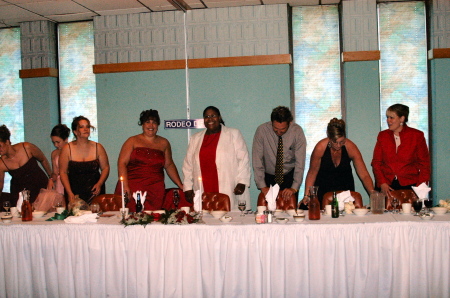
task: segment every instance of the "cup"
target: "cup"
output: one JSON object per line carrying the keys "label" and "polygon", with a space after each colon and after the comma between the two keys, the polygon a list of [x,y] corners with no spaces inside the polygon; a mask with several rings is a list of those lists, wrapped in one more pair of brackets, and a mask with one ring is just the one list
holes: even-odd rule
{"label": "cup", "polygon": [[328,205],[325,206],[325,214],[331,216],[332,210],[331,211],[332,207],[331,209],[332,206],[328,204]]}
{"label": "cup", "polygon": [[181,212],[182,211],[185,211],[186,214],[189,214],[190,212],[190,207],[180,207]]}
{"label": "cup", "polygon": [[65,208],[66,207],[56,207],[56,213],[61,214],[64,212]]}
{"label": "cup", "polygon": [[92,203],[90,207],[90,208],[92,212],[93,213],[97,213],[101,211],[100,208],[99,204],[97,203]]}
{"label": "cup", "polygon": [[258,214],[262,214],[263,212],[263,211],[267,210],[267,207],[265,206],[257,206],[257,212]]}
{"label": "cup", "polygon": [[412,203],[411,205],[411,203],[402,203],[402,209],[403,213],[408,214],[412,213],[411,212]]}
{"label": "cup", "polygon": [[124,217],[127,218],[129,214],[129,208],[120,208],[120,211],[121,215],[123,211],[124,213]]}
{"label": "cup", "polygon": [[15,217],[19,217],[19,213],[17,207],[11,207],[10,210],[12,216]]}

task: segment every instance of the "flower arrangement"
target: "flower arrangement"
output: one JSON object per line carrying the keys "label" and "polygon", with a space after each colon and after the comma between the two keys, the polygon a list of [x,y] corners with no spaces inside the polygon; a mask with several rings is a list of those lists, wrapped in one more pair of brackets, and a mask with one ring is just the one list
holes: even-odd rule
{"label": "flower arrangement", "polygon": [[125,226],[134,225],[143,225],[145,226],[154,222],[160,222],[164,224],[172,224],[181,225],[195,223],[199,220],[196,213],[192,212],[188,213],[182,210],[166,210],[165,213],[152,213],[148,214],[144,212],[131,214],[125,219],[120,222]]}
{"label": "flower arrangement", "polygon": [[84,200],[80,199],[78,195],[75,195],[74,199],[69,202],[68,207],[69,212],[69,216],[80,216],[84,214],[88,211],[89,211],[89,206]]}
{"label": "flower arrangement", "polygon": [[439,200],[439,207],[444,207],[448,209],[450,212],[450,199],[446,200]]}
{"label": "flower arrangement", "polygon": [[349,201],[351,202],[345,202],[344,205],[344,209],[346,214],[352,214],[354,209],[355,209],[355,207],[353,201]]}

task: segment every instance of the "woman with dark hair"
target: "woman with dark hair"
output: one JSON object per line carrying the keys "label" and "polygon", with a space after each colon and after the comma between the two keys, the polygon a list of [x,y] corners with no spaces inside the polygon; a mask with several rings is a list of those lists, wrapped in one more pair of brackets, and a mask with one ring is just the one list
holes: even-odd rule
{"label": "woman with dark hair", "polygon": [[235,203],[235,196],[240,195],[239,200],[245,200],[248,206],[250,206],[250,196],[247,188],[250,186],[250,169],[248,151],[247,147],[242,135],[239,130],[225,126],[219,110],[213,106],[209,106],[203,111],[204,124],[207,129],[197,133],[191,137],[183,166],[184,181],[183,182],[186,199],[192,200],[194,196],[194,190],[200,189],[200,183],[204,192],[215,192],[227,194],[230,198],[231,210],[237,210],[237,206]]}
{"label": "woman with dark hair", "polygon": [[51,138],[52,142],[56,149],[52,151],[51,155],[52,167],[52,172],[51,181],[54,185],[56,191],[61,194],[64,194],[64,187],[61,182],[60,178],[59,163],[59,159],[62,148],[68,143],[68,138],[70,134],[70,129],[64,124],[58,124],[52,129],[51,134]]}
{"label": "woman with dark hair", "polygon": [[[139,124],[142,128],[142,133],[131,137],[126,140],[121,149],[118,160],[118,176],[123,178],[123,183],[124,191],[130,199],[133,192],[139,191],[148,192],[144,204],[144,210],[161,210],[164,202],[165,189],[164,176],[164,169],[170,178],[179,188],[183,188],[176,166],[173,161],[171,147],[169,141],[157,134],[160,123],[160,118],[157,110],[149,110],[141,111]],[[127,206],[134,212],[136,202],[131,199]],[[115,194],[121,194],[121,186],[119,181],[116,187]]]}
{"label": "woman with dark hair", "polygon": [[[25,188],[30,191],[30,200],[32,204],[39,193],[41,188],[51,187],[50,176],[51,178],[51,169],[48,160],[40,149],[32,143],[24,142],[12,145],[10,141],[10,131],[4,124],[0,128],[0,158],[2,162],[0,164],[0,189],[3,189],[5,173],[9,173],[12,178],[10,184],[10,196],[11,206],[15,207],[20,193]],[[39,167],[38,162],[41,164],[45,172]]]}
{"label": "woman with dark hair", "polygon": [[374,188],[373,182],[368,172],[359,149],[351,140],[346,138],[345,122],[334,117],[329,123],[327,127],[327,137],[319,141],[316,145],[311,155],[310,164],[305,183],[305,198],[308,198],[309,186],[319,186],[318,191],[318,198],[321,203],[324,194],[331,191],[344,191],[348,190],[353,191],[355,190],[354,180],[352,172],[351,161],[355,169],[366,190],[370,193]]}
{"label": "woman with dark hair", "polygon": [[94,129],[89,120],[83,116],[73,117],[71,128],[76,139],[64,146],[61,152],[59,161],[61,181],[64,186],[68,201],[69,203],[74,199],[75,195],[90,204],[94,196],[105,193],[105,182],[108,177],[110,168],[107,154],[103,146],[99,143],[89,140],[91,129]]}
{"label": "woman with dark hair", "polygon": [[409,107],[402,104],[394,104],[387,109],[386,113],[388,129],[380,132],[374,150],[372,165],[377,187],[378,187],[390,197],[390,191],[401,189],[411,189],[411,186],[418,186],[422,183],[428,183],[430,179],[430,172],[431,172],[429,151],[425,140],[424,133],[407,125],[409,113]]}

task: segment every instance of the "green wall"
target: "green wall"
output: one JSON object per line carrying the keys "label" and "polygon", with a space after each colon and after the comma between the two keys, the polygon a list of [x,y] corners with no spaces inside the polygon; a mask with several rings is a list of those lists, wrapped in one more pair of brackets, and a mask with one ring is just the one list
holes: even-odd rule
{"label": "green wall", "polygon": [[[187,119],[186,97],[185,70],[167,70],[124,73],[102,74],[96,75],[96,81],[98,108],[98,122],[99,142],[103,144],[107,151],[110,159],[111,171],[107,184],[107,192],[113,192],[117,179],[117,160],[122,144],[128,137],[143,132],[137,124],[140,112],[146,109],[158,109],[162,124],[159,128],[159,134],[171,142],[173,157],[181,176],[181,169],[188,143],[188,131],[179,129],[164,129],[164,120]],[[290,65],[275,65],[273,66],[255,66],[195,69],[189,70],[190,90],[190,110],[192,119],[201,118],[203,110],[206,106],[213,105],[219,108],[226,125],[237,128],[241,131],[246,141],[250,155],[253,135],[258,125],[270,120],[270,113],[273,108],[279,105],[290,106]],[[253,207],[255,207],[258,193],[252,177],[251,194]],[[175,186],[166,175],[166,187]],[[192,134],[199,130],[192,130]]]}

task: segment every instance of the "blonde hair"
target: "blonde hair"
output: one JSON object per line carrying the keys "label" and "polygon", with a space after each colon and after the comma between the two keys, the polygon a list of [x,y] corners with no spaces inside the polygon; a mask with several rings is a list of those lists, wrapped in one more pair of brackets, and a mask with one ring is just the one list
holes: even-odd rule
{"label": "blonde hair", "polygon": [[341,137],[346,137],[346,134],[345,121],[341,119],[334,118],[333,117],[328,124],[327,129],[327,137],[332,140],[336,140]]}

